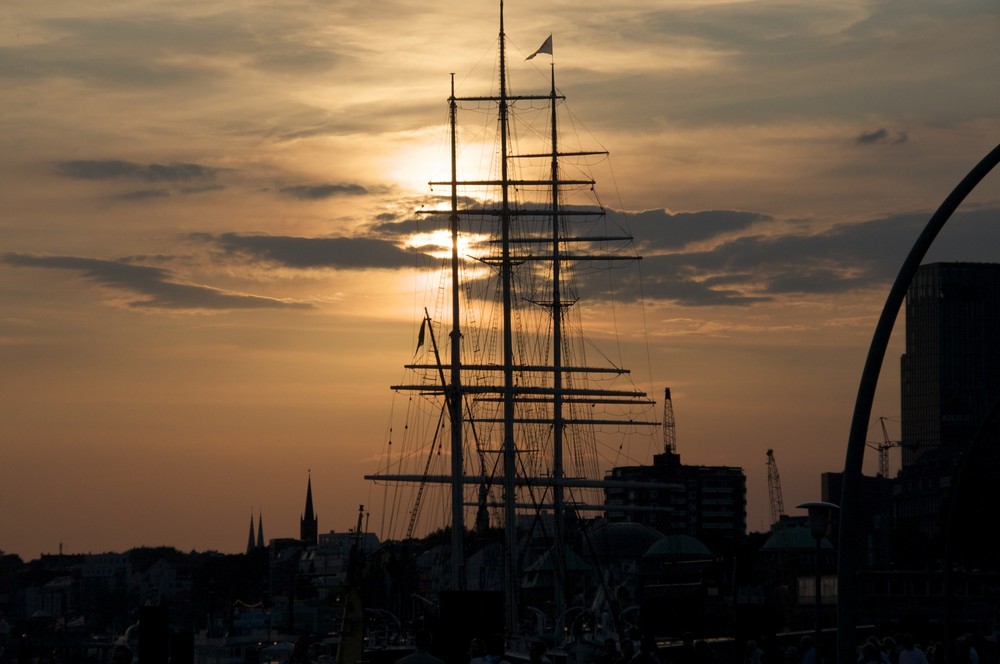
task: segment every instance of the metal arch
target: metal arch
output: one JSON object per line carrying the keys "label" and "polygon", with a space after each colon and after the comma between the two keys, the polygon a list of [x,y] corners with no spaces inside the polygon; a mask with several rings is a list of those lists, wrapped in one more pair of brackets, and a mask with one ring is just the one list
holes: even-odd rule
{"label": "metal arch", "polygon": [[965,198],[1000,161],[1000,145],[996,145],[963,179],[948,196],[930,219],[911,249],[901,268],[889,293],[876,327],[860,380],[848,441],[843,478],[838,556],[837,657],[838,664],[857,664],[855,629],[857,621],[857,561],[861,554],[860,547],[861,539],[855,525],[859,522],[861,478],[866,435],[878,379],[893,327],[907,291],[920,264],[940,230]]}

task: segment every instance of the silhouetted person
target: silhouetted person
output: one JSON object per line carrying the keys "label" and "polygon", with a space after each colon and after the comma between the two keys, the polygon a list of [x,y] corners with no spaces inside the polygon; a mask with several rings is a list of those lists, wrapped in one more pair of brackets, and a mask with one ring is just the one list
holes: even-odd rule
{"label": "silhouetted person", "polygon": [[810,636],[806,635],[801,637],[800,642],[800,654],[799,656],[801,664],[821,664],[814,638]]}
{"label": "silhouetted person", "polygon": [[486,664],[486,647],[484,641],[476,636],[470,642],[468,654],[469,656],[469,664]]}
{"label": "silhouetted person", "polygon": [[657,646],[655,640],[652,636],[646,635],[640,640],[639,651],[632,659],[633,664],[660,664],[660,660],[657,655]]}
{"label": "silhouetted person", "polygon": [[595,664],[616,664],[620,656],[614,638],[607,638],[604,642],[604,646],[600,655],[595,660]]}
{"label": "silhouetted person", "polygon": [[763,664],[763,659],[764,653],[755,640],[748,640],[745,647],[744,656],[744,664]]}
{"label": "silhouetted person", "polygon": [[697,664],[721,664],[720,658],[707,641],[703,640],[697,640],[694,645]]}
{"label": "silhouetted person", "polygon": [[487,653],[485,660],[487,664],[509,664],[505,658],[505,636],[501,633],[492,634],[486,643]]}
{"label": "silhouetted person", "polygon": [[902,646],[899,651],[898,658],[898,664],[929,664],[925,653],[916,645],[912,634],[907,633],[901,638]]}
{"label": "silhouetted person", "polygon": [[695,647],[693,634],[689,631],[682,634],[682,644],[676,651],[672,653],[672,660],[677,664],[696,664],[698,657]]}
{"label": "silhouetted person", "polygon": [[116,645],[112,652],[111,664],[131,664],[133,660],[133,652],[126,645]]}
{"label": "silhouetted person", "polygon": [[858,662],[860,664],[883,664],[882,656],[881,653],[875,644],[871,642],[866,642],[863,647]]}
{"label": "silhouetted person", "polygon": [[888,636],[883,639],[882,644],[883,660],[891,664],[898,664],[898,660],[899,648],[895,640],[890,636]]}
{"label": "silhouetted person", "polygon": [[783,664],[784,660],[784,653],[777,640],[776,636],[772,633],[765,633],[762,637],[759,643],[763,653],[763,664]]}
{"label": "silhouetted person", "polygon": [[293,646],[293,650],[287,664],[312,664],[313,660],[309,657],[309,650],[311,643],[309,637],[305,635],[300,635]]}
{"label": "silhouetted person", "polygon": [[431,654],[428,650],[432,644],[432,635],[430,631],[425,629],[419,629],[414,636],[414,643],[416,650],[411,654],[396,660],[398,664],[444,664],[443,660]]}
{"label": "silhouetted person", "polygon": [[635,655],[635,648],[633,640],[627,637],[620,641],[620,655],[617,661],[620,664],[629,664]]}
{"label": "silhouetted person", "polygon": [[551,660],[546,655],[548,648],[545,642],[541,640],[534,640],[529,647],[529,660],[530,664],[551,664]]}
{"label": "silhouetted person", "polygon": [[959,639],[958,644],[959,664],[980,664],[980,657],[972,634],[967,634]]}

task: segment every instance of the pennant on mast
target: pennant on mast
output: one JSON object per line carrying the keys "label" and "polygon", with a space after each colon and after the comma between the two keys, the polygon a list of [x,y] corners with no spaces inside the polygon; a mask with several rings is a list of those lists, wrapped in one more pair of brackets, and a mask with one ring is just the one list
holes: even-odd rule
{"label": "pennant on mast", "polygon": [[526,58],[526,60],[531,60],[536,56],[540,54],[548,54],[552,56],[553,52],[552,35],[550,34],[545,40],[541,46],[533,53]]}
{"label": "pennant on mast", "polygon": [[419,350],[423,345],[425,340],[425,335],[426,317],[422,322],[419,330],[417,347],[415,352]]}

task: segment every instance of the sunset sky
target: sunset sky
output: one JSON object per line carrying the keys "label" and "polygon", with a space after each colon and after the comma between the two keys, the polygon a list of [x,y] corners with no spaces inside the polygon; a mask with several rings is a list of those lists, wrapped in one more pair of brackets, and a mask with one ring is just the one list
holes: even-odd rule
{"label": "sunset sky", "polygon": [[[353,528],[359,504],[376,506],[378,497],[361,476],[374,471],[385,440],[393,385],[411,354],[423,304],[415,251],[390,223],[409,221],[444,168],[449,74],[455,72],[459,95],[487,94],[496,53],[497,3],[438,1],[11,0],[0,8],[0,547],[29,559],[48,552],[98,552],[151,544],[232,552],[244,548],[250,514],[262,511],[266,537],[296,536],[310,469],[321,532]],[[775,449],[787,509],[820,497],[819,473],[842,469],[851,413],[867,347],[890,283],[922,226],[951,189],[1000,139],[1000,8],[994,0],[845,0],[841,2],[673,0],[507,0],[506,20],[512,84],[517,92],[546,92],[551,60],[581,133],[611,153],[612,178],[599,175],[605,205],[623,212],[640,252],[649,359],[636,377],[658,399],[670,385],[683,463],[742,466],[747,474],[750,530],[769,527],[766,449]],[[929,260],[1000,261],[1000,174],[993,174],[970,196],[936,243]],[[899,329],[887,359],[873,415],[898,420]],[[555,56],[524,60],[552,32]]]}

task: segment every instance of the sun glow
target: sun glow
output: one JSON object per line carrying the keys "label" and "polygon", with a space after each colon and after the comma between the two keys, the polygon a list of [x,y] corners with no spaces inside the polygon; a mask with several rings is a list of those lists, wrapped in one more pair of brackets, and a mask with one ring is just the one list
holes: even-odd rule
{"label": "sun glow", "polygon": [[[439,259],[447,259],[451,254],[452,243],[450,230],[446,229],[439,229],[434,231],[414,233],[406,240],[406,247],[411,248],[420,248],[424,253]],[[482,235],[458,235],[458,253],[461,260],[470,260],[472,252],[487,238]]]}

